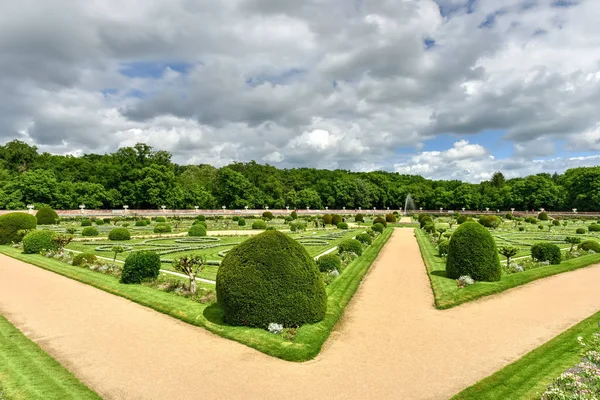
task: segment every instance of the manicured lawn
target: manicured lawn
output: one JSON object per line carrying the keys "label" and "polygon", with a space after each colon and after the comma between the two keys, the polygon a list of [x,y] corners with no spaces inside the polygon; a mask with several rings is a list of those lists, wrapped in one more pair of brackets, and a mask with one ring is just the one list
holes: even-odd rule
{"label": "manicured lawn", "polygon": [[514,400],[539,398],[539,396],[552,381],[568,369],[576,365],[580,360],[580,347],[577,340],[577,336],[588,337],[598,330],[598,324],[600,320],[600,312],[595,314],[541,346],[509,365],[456,395],[453,400],[500,400],[509,399]]}
{"label": "manicured lawn", "polygon": [[319,323],[306,325],[299,328],[293,341],[286,340],[282,335],[272,334],[263,329],[229,326],[223,322],[222,313],[218,306],[201,304],[180,296],[139,285],[121,285],[116,278],[86,269],[69,265],[40,255],[24,255],[20,250],[6,246],[0,246],[0,252],[15,258],[90,285],[105,291],[125,298],[191,324],[204,327],[208,330],[223,337],[235,340],[270,355],[291,361],[305,361],[313,358],[319,353],[322,346],[343,313],[346,306],[358,288],[362,279],[394,230],[388,228],[364,251],[363,255],[350,264],[327,288],[328,299],[325,319]]}
{"label": "manicured lawn", "polygon": [[72,374],[47,354],[36,344],[30,340],[4,318],[0,314],[0,399],[13,400],[49,400],[53,399],[60,400],[100,399],[100,397],[89,389]]}
{"label": "manicured lawn", "polygon": [[416,228],[415,233],[427,269],[435,299],[435,306],[440,309],[447,309],[475,299],[494,294],[549,276],[582,268],[600,262],[600,254],[585,255],[568,261],[564,261],[558,265],[552,265],[529,270],[515,274],[503,275],[501,280],[497,282],[478,282],[463,289],[459,289],[455,280],[446,277],[445,266],[445,261],[438,253],[427,237],[426,233]]}

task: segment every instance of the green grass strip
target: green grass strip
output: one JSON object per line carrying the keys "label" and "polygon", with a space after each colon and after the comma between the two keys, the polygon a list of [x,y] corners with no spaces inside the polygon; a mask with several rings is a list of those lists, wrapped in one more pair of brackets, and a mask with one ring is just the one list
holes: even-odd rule
{"label": "green grass strip", "polygon": [[290,361],[305,361],[314,358],[320,351],[334,326],[342,315],[346,306],[358,288],[362,279],[391,235],[394,229],[388,228],[364,251],[363,255],[350,264],[327,288],[328,300],[326,318],[319,323],[304,325],[298,329],[294,341],[285,340],[282,335],[271,334],[264,329],[229,326],[223,322],[222,312],[218,306],[201,304],[174,294],[139,285],[130,285],[120,284],[116,278],[79,267],[75,267],[56,260],[37,255],[24,255],[20,250],[6,246],[0,246],[0,253],[92,286],[107,292],[127,299],[196,326],[200,326],[220,336],[237,341],[269,355]]}
{"label": "green grass strip", "polygon": [[426,233],[416,228],[415,233],[430,280],[435,299],[435,306],[439,309],[448,309],[479,298],[499,293],[512,288],[540,279],[554,275],[575,270],[589,266],[600,262],[600,253],[583,256],[563,262],[558,265],[551,265],[533,269],[518,273],[506,275],[502,275],[501,281],[495,282],[480,282],[462,289],[458,288],[455,280],[447,278],[445,272],[445,263],[429,240]]}
{"label": "green grass strip", "polygon": [[75,376],[42,350],[38,345],[30,340],[0,315],[0,399],[7,400],[37,400],[99,399],[101,398],[78,380]]}
{"label": "green grass strip", "polygon": [[577,340],[577,336],[588,337],[598,330],[598,324],[600,320],[600,312],[595,314],[554,338],[543,345],[530,352],[517,361],[512,363],[490,376],[461,392],[451,399],[456,400],[476,400],[513,399],[517,400],[538,398],[552,381],[568,369],[576,365],[581,360],[581,348]]}

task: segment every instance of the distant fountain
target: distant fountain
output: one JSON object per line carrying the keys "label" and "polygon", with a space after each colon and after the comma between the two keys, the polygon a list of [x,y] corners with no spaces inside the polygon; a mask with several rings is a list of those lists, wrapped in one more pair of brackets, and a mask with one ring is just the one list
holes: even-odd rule
{"label": "distant fountain", "polygon": [[409,209],[414,210],[416,209],[415,204],[410,194],[408,194],[405,201],[404,214],[404,215],[408,215]]}

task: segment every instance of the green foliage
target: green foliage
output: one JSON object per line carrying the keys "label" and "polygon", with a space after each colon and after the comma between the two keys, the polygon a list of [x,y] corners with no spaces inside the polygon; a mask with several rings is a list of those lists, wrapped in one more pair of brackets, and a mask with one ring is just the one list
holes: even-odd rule
{"label": "green foliage", "polygon": [[96,219],[95,222],[95,224],[99,226],[104,225],[104,221],[101,219]]}
{"label": "green foliage", "polygon": [[196,216],[195,220],[204,222],[206,219],[207,218],[203,215],[199,215],[197,216]]}
{"label": "green foliage", "polygon": [[346,230],[348,229],[348,224],[345,222],[339,222],[337,225],[338,230],[339,229]]}
{"label": "green foliage", "polygon": [[545,212],[540,212],[538,215],[538,219],[541,221],[548,221],[549,219],[548,214]]}
{"label": "green foliage", "polygon": [[566,237],[565,240],[565,242],[571,244],[571,247],[569,251],[572,252],[573,250],[574,245],[577,244],[581,243],[581,238],[577,237]]}
{"label": "green foliage", "polygon": [[483,226],[489,228],[495,229],[496,228],[500,225],[501,221],[499,220],[501,219],[496,216],[492,215],[484,215],[479,218],[479,223]]}
{"label": "green foliage", "polygon": [[278,231],[266,231],[245,241],[227,253],[218,271],[216,285],[218,302],[224,314],[224,321],[231,324],[266,328],[270,322],[279,323],[286,327],[293,327],[320,321],[325,317],[327,297],[321,275],[314,261],[303,246],[288,236]]}
{"label": "green foliage", "polygon": [[290,231],[293,232],[302,231],[306,230],[306,224],[302,223],[304,222],[294,222],[290,224]]}
{"label": "green foliage", "polygon": [[386,214],[385,218],[387,223],[396,223],[396,215],[392,213],[390,214]]}
{"label": "green foliage", "polygon": [[355,215],[355,222],[364,222],[364,218],[363,214],[359,214],[361,213]]}
{"label": "green foliage", "polygon": [[58,214],[51,208],[49,207],[41,207],[37,212],[35,216],[37,220],[37,225],[53,225],[59,222],[59,218]]}
{"label": "green foliage", "polygon": [[362,246],[361,242],[355,239],[349,239],[342,242],[338,245],[338,250],[339,254],[347,253],[351,252],[354,253],[359,256],[362,255]]}
{"label": "green foliage", "polygon": [[518,230],[521,232],[525,231],[525,227],[521,226],[520,227],[519,225]]}
{"label": "green foliage", "polygon": [[468,275],[477,281],[498,281],[501,277],[501,268],[495,242],[489,231],[480,224],[473,222],[465,222],[458,227],[450,239],[446,267],[446,271],[449,278],[456,279],[464,275]]}
{"label": "green foliage", "polygon": [[137,227],[143,227],[147,225],[147,220],[137,220],[134,225]]}
{"label": "green foliage", "polygon": [[584,234],[586,233],[586,229],[584,228],[577,228],[576,230],[576,234]]}
{"label": "green foliage", "polygon": [[435,223],[429,222],[423,226],[423,230],[428,233],[431,234],[435,233],[436,231]]}
{"label": "green foliage", "polygon": [[343,221],[342,217],[340,215],[334,214],[333,216],[332,214],[331,224],[335,226],[336,226]]}
{"label": "green foliage", "polygon": [[316,262],[317,266],[321,272],[329,272],[335,270],[340,271],[341,267],[341,260],[338,255],[333,253],[329,253],[318,258]]}
{"label": "green foliage", "polygon": [[188,236],[197,237],[206,236],[207,232],[206,227],[202,226],[204,225],[196,224],[198,225],[193,225],[189,228],[188,232]]}
{"label": "green foliage", "polygon": [[428,224],[433,224],[434,222],[432,218],[428,215],[425,214],[424,216],[419,219],[420,228],[422,229]]}
{"label": "green foliage", "polygon": [[23,250],[25,254],[34,254],[38,253],[42,251],[57,250],[58,246],[54,240],[56,233],[52,231],[48,230],[34,230],[25,235],[23,239]]}
{"label": "green foliage", "polygon": [[385,218],[381,217],[376,217],[373,221],[373,225],[379,223],[383,225],[385,227],[387,227],[387,222]]}
{"label": "green foliage", "polygon": [[71,227],[67,227],[65,231],[67,231],[65,232],[72,235],[75,234],[77,230],[75,229],[77,228]]}
{"label": "green foliage", "polygon": [[34,216],[26,213],[17,212],[9,213],[8,214],[0,215],[0,244],[10,244],[14,242],[20,242],[23,238],[22,233],[26,231],[36,229],[37,221]]}
{"label": "green foliage", "polygon": [[150,251],[137,251],[128,255],[126,259],[122,270],[121,283],[130,284],[138,284],[148,280],[156,279],[159,274],[161,263],[159,255],[157,253]]}
{"label": "green foliage", "polygon": [[322,222],[327,225],[331,225],[332,223],[333,218],[332,215],[328,214],[324,214],[321,218]]}
{"label": "green foliage", "polygon": [[384,227],[385,226],[380,223],[375,223],[371,228],[374,232],[383,233]]}
{"label": "green foliage", "polygon": [[252,229],[257,230],[266,229],[267,227],[267,225],[265,221],[263,220],[255,220],[252,225]]}
{"label": "green foliage", "polygon": [[[154,228],[153,232],[159,234],[167,233],[171,233],[172,232],[172,228],[171,225],[164,223],[158,223]],[[198,226],[202,226],[200,225],[195,225]]]}
{"label": "green foliage", "polygon": [[581,242],[578,247],[578,249],[583,249],[581,250],[589,251],[591,250],[597,253],[600,253],[600,243],[594,240],[588,240]]}
{"label": "green foliage", "polygon": [[200,225],[205,227],[206,229],[207,227],[207,223],[204,221],[200,221],[196,220],[191,224],[194,225]]}
{"label": "green foliage", "polygon": [[262,213],[263,218],[268,221],[272,220],[274,218],[273,213],[269,211],[266,211]]}
{"label": "green foliage", "polygon": [[99,230],[95,227],[91,226],[88,226],[84,227],[81,233],[82,236],[89,237],[98,236],[99,234]]}
{"label": "green foliage", "polygon": [[600,232],[600,224],[592,224],[588,226],[588,231],[591,232]]}
{"label": "green foliage", "polygon": [[534,217],[527,217],[526,219],[525,217],[525,222],[532,224],[536,224],[538,223],[538,219]]}
{"label": "green foliage", "polygon": [[92,226],[92,221],[88,219],[82,219],[81,222],[81,226],[83,227]]}
{"label": "green foliage", "polygon": [[518,254],[519,249],[517,247],[511,246],[501,246],[498,252],[507,258],[507,265],[510,265],[510,262],[511,258]]}
{"label": "green foliage", "polygon": [[548,261],[552,264],[560,264],[561,260],[561,253],[560,248],[556,245],[552,243],[543,242],[535,244],[531,247],[531,254],[532,258],[538,261]]}
{"label": "green foliage", "polygon": [[459,225],[462,224],[468,220],[468,217],[464,215],[460,215],[457,219],[457,222]]}
{"label": "green foliage", "polygon": [[118,228],[114,228],[110,231],[108,235],[108,239],[112,241],[126,241],[131,239],[131,235],[129,230],[125,228],[119,227]]}
{"label": "green foliage", "polygon": [[155,218],[155,222],[160,223],[166,223],[166,218],[161,216],[159,216]]}
{"label": "green foliage", "polygon": [[552,222],[552,225],[555,226],[560,226],[560,221],[558,219],[554,219]]}
{"label": "green foliage", "polygon": [[246,220],[243,218],[239,218],[237,222],[238,222],[238,226],[243,227],[241,226],[246,226]]}
{"label": "green foliage", "polygon": [[297,213],[296,211],[292,211],[290,215],[294,220],[298,218]]}
{"label": "green foliage", "polygon": [[275,226],[268,226],[266,229],[266,231],[270,231],[277,230]]}
{"label": "green foliage", "polygon": [[441,240],[438,244],[438,252],[440,256],[446,256],[448,255],[449,247],[449,240]]}
{"label": "green foliage", "polygon": [[373,240],[372,236],[367,233],[361,233],[356,236],[356,240],[357,240],[363,244],[368,245],[370,245],[371,244]]}
{"label": "green foliage", "polygon": [[295,219],[290,216],[286,216],[284,219],[285,222],[291,222]]}
{"label": "green foliage", "polygon": [[421,223],[422,220],[428,218],[426,219],[431,219],[431,216],[428,214],[424,213],[422,214],[418,214],[417,217],[417,222]]}
{"label": "green foliage", "polygon": [[73,258],[72,265],[77,266],[90,265],[94,264],[97,260],[97,256],[95,254],[91,253],[77,253]]}

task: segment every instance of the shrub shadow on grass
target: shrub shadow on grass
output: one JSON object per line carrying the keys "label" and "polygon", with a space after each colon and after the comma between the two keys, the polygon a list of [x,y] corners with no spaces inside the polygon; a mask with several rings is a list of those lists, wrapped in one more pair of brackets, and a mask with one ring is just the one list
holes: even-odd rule
{"label": "shrub shadow on grass", "polygon": [[217,303],[214,303],[204,309],[203,315],[206,319],[212,323],[217,324],[215,325],[230,326],[224,322],[223,313],[222,309],[218,305]]}
{"label": "shrub shadow on grass", "polygon": [[445,270],[435,270],[429,273],[432,275],[439,276],[441,277],[448,278],[447,273]]}

